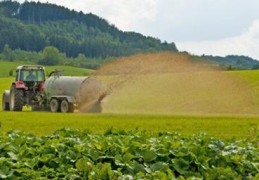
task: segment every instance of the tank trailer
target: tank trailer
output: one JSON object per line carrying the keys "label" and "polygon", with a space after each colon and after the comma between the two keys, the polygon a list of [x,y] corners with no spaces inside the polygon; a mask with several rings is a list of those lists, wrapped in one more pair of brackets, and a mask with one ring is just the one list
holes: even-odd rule
{"label": "tank trailer", "polygon": [[101,112],[101,102],[106,95],[105,94],[104,89],[101,83],[96,79],[92,77],[83,77],[61,76],[60,73],[56,72],[51,73],[49,77],[45,80],[45,70],[43,66],[37,65],[25,65],[17,67],[16,72],[16,76],[15,80],[11,85],[10,90],[5,90],[2,97],[2,111],[22,111],[23,106],[31,106],[32,111],[42,111],[42,110],[54,112],[61,112],[65,113],[72,112],[76,109],[80,112]]}

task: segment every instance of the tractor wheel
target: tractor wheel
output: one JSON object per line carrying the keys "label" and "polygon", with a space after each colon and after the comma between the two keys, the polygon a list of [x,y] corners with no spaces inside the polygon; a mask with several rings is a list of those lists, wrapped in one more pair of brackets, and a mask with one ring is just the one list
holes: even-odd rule
{"label": "tractor wheel", "polygon": [[12,86],[11,89],[10,94],[10,98],[9,103],[10,101],[9,107],[11,111],[22,111],[23,105],[23,90],[18,89],[17,90],[15,86]]}
{"label": "tractor wheel", "polygon": [[6,97],[5,99],[5,93],[3,93],[2,100],[2,111],[9,111],[10,109],[9,102],[5,102]]}
{"label": "tractor wheel", "polygon": [[50,105],[50,111],[53,112],[60,112],[60,105],[58,100],[54,98],[52,100],[51,98]]}
{"label": "tractor wheel", "polygon": [[66,113],[70,113],[74,111],[74,105],[73,104],[68,102],[68,101],[64,99],[63,101],[62,99],[61,106],[61,112]]}

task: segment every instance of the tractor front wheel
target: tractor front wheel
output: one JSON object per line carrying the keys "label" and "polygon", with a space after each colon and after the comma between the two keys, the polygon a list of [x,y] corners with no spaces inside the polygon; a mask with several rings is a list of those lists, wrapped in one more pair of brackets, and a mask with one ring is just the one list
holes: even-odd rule
{"label": "tractor front wheel", "polygon": [[6,102],[6,98],[9,98],[5,96],[7,95],[4,93],[3,92],[2,99],[2,110],[5,111],[9,111],[10,109],[9,102]]}
{"label": "tractor front wheel", "polygon": [[11,112],[12,111],[22,111],[23,105],[23,90],[17,89],[14,85],[11,87],[10,96],[10,101],[9,99],[10,104],[9,104]]}

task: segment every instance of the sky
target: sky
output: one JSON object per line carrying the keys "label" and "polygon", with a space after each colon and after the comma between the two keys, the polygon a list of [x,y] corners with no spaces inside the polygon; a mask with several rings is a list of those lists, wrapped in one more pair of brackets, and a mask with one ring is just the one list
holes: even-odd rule
{"label": "sky", "polygon": [[[86,13],[92,13],[97,15],[124,31],[132,31],[140,33],[146,36],[151,36],[170,43],[174,42],[180,51],[186,51],[192,54],[201,55],[212,55],[216,56],[237,55],[244,55],[259,60],[259,0],[140,0],[80,0],[36,0],[42,2],[47,2],[60,5],[72,9]],[[20,3],[24,0],[18,0]]]}

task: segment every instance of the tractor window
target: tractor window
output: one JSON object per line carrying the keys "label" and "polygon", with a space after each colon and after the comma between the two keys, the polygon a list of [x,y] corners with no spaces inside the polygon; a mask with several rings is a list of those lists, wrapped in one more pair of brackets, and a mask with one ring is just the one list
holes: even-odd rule
{"label": "tractor window", "polygon": [[43,70],[40,70],[36,71],[37,80],[41,82],[44,81],[45,81],[45,74]]}
{"label": "tractor window", "polygon": [[21,74],[21,77],[23,77],[23,80],[26,81],[32,81],[41,82],[45,80],[45,75],[43,70],[23,70]]}
{"label": "tractor window", "polygon": [[[21,80],[23,81],[23,74],[21,73],[19,73],[18,69],[16,72],[16,81]],[[20,76],[19,77],[19,75],[20,75]]]}

